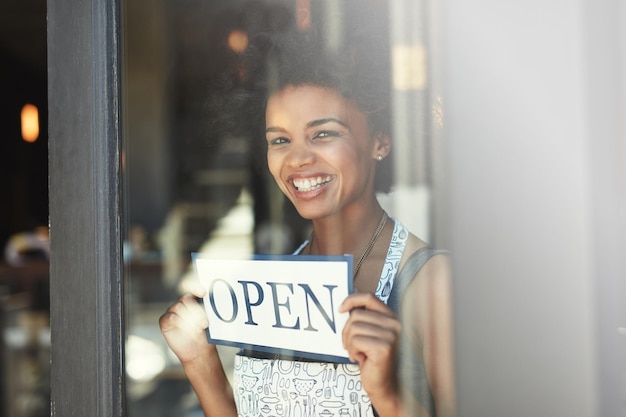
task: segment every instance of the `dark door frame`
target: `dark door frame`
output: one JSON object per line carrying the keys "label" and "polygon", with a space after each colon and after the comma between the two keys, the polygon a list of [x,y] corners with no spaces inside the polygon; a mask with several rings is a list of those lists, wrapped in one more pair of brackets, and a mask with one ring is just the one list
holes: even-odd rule
{"label": "dark door frame", "polygon": [[122,306],[123,294],[121,191],[120,67],[120,0],[48,0],[49,162],[51,261],[50,272],[52,349],[51,404],[53,416],[87,416],[110,417],[123,416],[124,391]]}

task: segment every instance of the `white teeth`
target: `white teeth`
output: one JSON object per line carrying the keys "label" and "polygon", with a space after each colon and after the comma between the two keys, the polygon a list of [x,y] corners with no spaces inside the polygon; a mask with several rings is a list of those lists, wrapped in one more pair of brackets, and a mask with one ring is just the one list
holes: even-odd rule
{"label": "white teeth", "polygon": [[327,176],[324,178],[321,177],[304,179],[293,180],[294,186],[300,191],[307,192],[319,187],[331,181],[331,176]]}

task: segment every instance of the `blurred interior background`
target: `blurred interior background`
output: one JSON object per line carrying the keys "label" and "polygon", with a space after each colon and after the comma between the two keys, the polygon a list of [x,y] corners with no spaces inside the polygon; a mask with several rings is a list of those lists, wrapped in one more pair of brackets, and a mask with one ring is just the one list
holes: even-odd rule
{"label": "blurred interior background", "polygon": [[50,416],[49,361],[50,338],[49,329],[48,243],[47,229],[48,224],[47,101],[46,30],[46,0],[5,0],[0,3],[0,82],[2,86],[0,97],[0,188],[2,192],[0,199],[0,317],[0,416]]}

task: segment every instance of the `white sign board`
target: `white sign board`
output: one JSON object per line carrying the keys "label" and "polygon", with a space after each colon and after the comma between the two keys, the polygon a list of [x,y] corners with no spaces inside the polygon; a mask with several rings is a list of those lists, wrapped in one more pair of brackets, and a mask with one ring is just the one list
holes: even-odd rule
{"label": "white sign board", "polygon": [[342,344],[341,334],[350,313],[338,313],[339,304],[352,292],[352,256],[331,256],[327,257],[299,255],[271,256],[258,256],[244,260],[223,260],[210,259],[199,253],[193,253],[193,261],[196,272],[206,292],[204,305],[209,321],[208,338],[211,343],[250,348],[266,352],[287,354],[323,361],[348,362],[348,355]]}

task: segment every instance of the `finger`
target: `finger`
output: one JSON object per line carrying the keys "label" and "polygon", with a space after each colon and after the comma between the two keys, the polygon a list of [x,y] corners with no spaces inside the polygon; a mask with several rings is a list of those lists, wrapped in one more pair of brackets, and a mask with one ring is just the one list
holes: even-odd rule
{"label": "finger", "polygon": [[344,328],[342,334],[342,341],[345,348],[353,345],[353,341],[361,337],[381,340],[392,345],[397,345],[400,336],[401,326],[396,320],[370,321],[358,320],[354,321],[349,320]]}
{"label": "finger", "polygon": [[350,312],[350,317],[357,312],[371,312],[377,314],[381,314],[386,317],[396,319],[397,317],[396,313],[381,301],[373,295],[367,294],[361,294],[357,296],[354,294],[347,297],[339,307],[339,312],[341,313]]}
{"label": "finger", "polygon": [[342,332],[342,338],[345,344],[347,339],[353,336],[358,335],[374,336],[379,335],[386,338],[398,339],[402,328],[401,323],[392,311],[381,312],[364,309],[354,309],[351,312]]}
{"label": "finger", "polygon": [[192,322],[187,321],[183,319],[176,313],[170,310],[169,310],[160,317],[159,323],[161,331],[164,335],[170,332],[174,332],[178,330],[181,330],[186,333],[190,332],[194,333],[198,332],[194,328],[198,328],[198,326],[194,326]]}
{"label": "finger", "polygon": [[373,353],[380,352],[375,356],[383,356],[388,357],[393,353],[395,348],[393,343],[388,340],[376,337],[361,335],[360,336],[356,336],[350,339],[350,350],[356,352],[360,352],[367,356],[367,357],[374,356]]}
{"label": "finger", "polygon": [[188,289],[189,293],[198,298],[202,298],[206,296],[206,291],[204,287],[199,283],[198,283],[191,285]]}
{"label": "finger", "polygon": [[194,297],[190,293],[182,296],[179,300],[168,309],[168,312],[178,316],[184,322],[189,322],[196,326],[206,329],[208,326],[208,319],[203,309]]}
{"label": "finger", "polygon": [[375,336],[379,334],[386,338],[388,334],[394,337],[399,337],[401,325],[396,319],[377,312],[373,312],[365,310],[353,310],[344,327],[342,334],[342,340],[347,340],[350,336],[359,335]]}
{"label": "finger", "polygon": [[397,315],[392,310],[388,309],[380,311],[364,308],[357,308],[351,310],[349,315],[348,320],[354,322],[360,321],[376,323],[380,324],[382,326],[387,326],[393,322],[399,322]]}
{"label": "finger", "polygon": [[400,339],[401,327],[400,322],[393,320],[389,320],[383,323],[367,321],[358,321],[350,323],[344,328],[341,335],[344,348],[350,352],[370,352],[376,349],[382,349],[386,352],[397,348]]}
{"label": "finger", "polygon": [[180,301],[185,308],[188,315],[195,321],[204,328],[208,327],[209,324],[205,309],[200,303],[198,299],[192,293],[188,293],[183,295],[180,299]]}
{"label": "finger", "polygon": [[363,365],[365,361],[371,361],[371,363],[383,364],[389,362],[391,358],[395,357],[395,345],[387,340],[384,340],[377,337],[360,336],[349,339],[349,345],[345,347],[348,352],[350,360],[357,362],[361,365]]}
{"label": "finger", "polygon": [[393,315],[393,311],[389,308],[381,301],[377,297],[370,293],[355,293],[348,296],[339,307],[339,313],[347,312],[359,308],[363,308],[384,313],[388,315]]}

